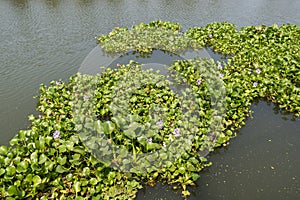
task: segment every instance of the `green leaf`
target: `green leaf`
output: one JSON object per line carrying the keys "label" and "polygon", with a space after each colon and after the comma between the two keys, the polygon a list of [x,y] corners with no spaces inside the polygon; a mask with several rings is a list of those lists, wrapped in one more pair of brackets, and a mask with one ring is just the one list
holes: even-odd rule
{"label": "green leaf", "polygon": [[15,146],[19,144],[20,139],[19,139],[16,137],[15,137],[11,139],[9,143],[11,146]]}
{"label": "green leaf", "polygon": [[73,151],[74,143],[74,142],[68,140],[67,142],[66,140],[66,144],[65,144],[67,149],[70,151]]}
{"label": "green leaf", "polygon": [[155,149],[159,149],[161,146],[159,144],[155,143],[147,143],[147,150],[150,150],[148,151]]}
{"label": "green leaf", "polygon": [[178,170],[179,173],[184,174],[186,171],[187,170],[183,167],[180,167]]}
{"label": "green leaf", "polygon": [[89,167],[84,167],[82,173],[83,176],[89,176],[90,175],[90,171]]}
{"label": "green leaf", "polygon": [[93,185],[97,185],[98,182],[96,178],[91,178],[90,180],[90,184]]}
{"label": "green leaf", "polygon": [[0,176],[4,174],[6,171],[5,169],[1,168],[0,169]]}
{"label": "green leaf", "polygon": [[0,146],[0,155],[6,156],[8,152],[8,147],[6,146]]}
{"label": "green leaf", "polygon": [[199,179],[200,177],[200,175],[196,173],[192,173],[192,175],[191,176],[193,181],[195,181]]}
{"label": "green leaf", "polygon": [[94,123],[94,131],[95,129],[98,133],[102,133],[104,131],[103,128],[103,127],[100,120],[96,120]]}
{"label": "green leaf", "polygon": [[67,161],[67,157],[65,156],[63,157],[59,157],[57,158],[57,162],[61,165],[65,165]]}
{"label": "green leaf", "polygon": [[45,138],[44,137],[40,137],[37,141],[35,141],[36,148],[39,149],[44,149],[45,147]]}
{"label": "green leaf", "polygon": [[33,152],[30,156],[31,161],[34,163],[38,163],[38,154],[35,150],[35,152]]}
{"label": "green leaf", "polygon": [[32,174],[28,174],[25,179],[28,183],[31,183],[32,181],[33,175]]}
{"label": "green leaf", "polygon": [[85,148],[80,146],[75,146],[77,147],[74,147],[73,151],[81,154],[84,155],[86,152]]}
{"label": "green leaf", "polygon": [[18,135],[17,135],[20,140],[25,140],[26,138],[26,131],[22,130],[21,129],[18,133]]}
{"label": "green leaf", "polygon": [[42,164],[46,162],[48,158],[45,154],[41,154],[39,158],[39,164]]}
{"label": "green leaf", "polygon": [[14,176],[16,173],[16,168],[13,166],[8,166],[6,169],[6,175],[9,176]]}
{"label": "green leaf", "polygon": [[24,172],[22,173],[26,172],[29,164],[28,165],[28,161],[21,161],[21,162],[17,164],[17,172],[19,173],[21,173]]}
{"label": "green leaf", "polygon": [[48,197],[47,196],[43,196],[39,199],[42,200],[48,200]]}
{"label": "green leaf", "polygon": [[73,143],[78,144],[79,143],[79,139],[78,135],[72,135],[70,138],[70,139]]}
{"label": "green leaf", "polygon": [[66,152],[67,150],[67,149],[66,145],[62,144],[61,144],[58,149],[59,149],[59,152],[62,153]]}
{"label": "green leaf", "polygon": [[46,163],[44,164],[47,171],[52,171],[53,167],[54,167],[54,163],[48,160],[49,161],[44,162]]}
{"label": "green leaf", "polygon": [[68,171],[68,169],[60,165],[58,165],[55,170],[57,173],[63,173]]}
{"label": "green leaf", "polygon": [[104,122],[102,125],[103,129],[106,134],[111,134],[114,130],[115,129],[114,124],[110,121],[106,121],[108,122]]}
{"label": "green leaf", "polygon": [[76,194],[81,191],[81,183],[79,181],[75,181],[73,185],[72,186],[76,193]]}
{"label": "green leaf", "polygon": [[17,187],[13,185],[9,186],[7,191],[9,196],[17,196],[19,193]]}
{"label": "green leaf", "polygon": [[32,115],[32,114],[28,116],[29,121],[34,121],[35,118],[34,115]]}
{"label": "green leaf", "polygon": [[32,180],[33,184],[33,187],[35,187],[39,185],[42,181],[42,180],[38,175],[34,175],[36,176],[33,176]]}
{"label": "green leaf", "polygon": [[134,139],[132,138],[136,138],[136,134],[134,130],[130,129],[126,129],[125,131],[124,129],[124,134],[128,137]]}

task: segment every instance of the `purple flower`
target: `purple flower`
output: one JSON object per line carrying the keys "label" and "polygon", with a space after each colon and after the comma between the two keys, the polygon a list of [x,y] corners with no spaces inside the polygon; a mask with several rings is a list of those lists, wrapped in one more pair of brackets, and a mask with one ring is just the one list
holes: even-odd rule
{"label": "purple flower", "polygon": [[53,138],[56,139],[60,137],[60,133],[57,129],[53,134]]}
{"label": "purple flower", "polygon": [[197,79],[197,84],[201,84],[201,80],[199,79]]}
{"label": "purple flower", "polygon": [[218,69],[222,69],[223,67],[220,63],[217,67]]}
{"label": "purple flower", "polygon": [[261,73],[261,70],[260,69],[256,69],[256,73],[259,74]]}
{"label": "purple flower", "polygon": [[174,137],[179,137],[180,135],[180,130],[177,128],[175,128],[173,134],[176,136]]}
{"label": "purple flower", "polygon": [[152,143],[152,138],[148,138],[147,141],[148,143]]}
{"label": "purple flower", "polygon": [[157,124],[160,128],[161,130],[163,127],[163,121],[161,120],[157,122]]}
{"label": "purple flower", "polygon": [[257,87],[258,83],[256,82],[254,82],[253,85],[253,87]]}
{"label": "purple flower", "polygon": [[223,78],[224,76],[224,74],[219,74],[219,78]]}
{"label": "purple flower", "polygon": [[61,85],[61,82],[60,81],[56,81],[56,85]]}
{"label": "purple flower", "polygon": [[212,38],[212,34],[209,34],[208,37],[211,38]]}
{"label": "purple flower", "polygon": [[84,101],[88,100],[89,96],[88,95],[84,95],[83,99]]}

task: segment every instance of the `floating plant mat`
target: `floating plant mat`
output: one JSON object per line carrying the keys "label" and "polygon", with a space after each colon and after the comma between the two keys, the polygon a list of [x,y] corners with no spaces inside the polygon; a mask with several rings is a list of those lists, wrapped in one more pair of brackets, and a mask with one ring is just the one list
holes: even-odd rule
{"label": "floating plant mat", "polygon": [[[204,27],[195,27],[182,32],[180,24],[156,21],[148,24],[141,24],[130,28],[124,27],[115,29],[107,35],[96,37],[101,46],[94,49],[89,56],[98,53],[104,67],[100,68],[97,56],[84,60],[80,73],[72,76],[69,82],[53,81],[48,88],[41,84],[38,109],[42,113],[38,116],[28,116],[32,123],[31,130],[22,130],[10,141],[11,147],[0,146],[0,197],[10,199],[28,199],[32,197],[42,199],[134,199],[138,190],[142,188],[142,182],[152,185],[159,181],[180,187],[183,198],[190,195],[187,186],[192,186],[199,177],[199,172],[212,164],[201,153],[223,146],[227,146],[230,138],[234,137],[250,115],[250,107],[254,100],[261,98],[274,102],[281,108],[293,113],[296,119],[300,114],[300,91],[299,87],[300,75],[299,65],[300,41],[300,27],[294,25],[245,27],[238,31],[234,25],[226,22],[209,24]],[[147,69],[143,70],[143,63],[121,63],[114,68],[104,68],[128,53],[147,55],[156,50],[161,50],[180,56],[183,60],[174,61],[168,68],[165,74],[149,70],[153,64],[146,62]],[[197,58],[203,47],[210,47],[220,54],[229,55],[227,62],[214,62],[213,60]],[[178,94],[171,86],[177,83],[184,85]],[[108,53],[114,55],[109,58]]]}

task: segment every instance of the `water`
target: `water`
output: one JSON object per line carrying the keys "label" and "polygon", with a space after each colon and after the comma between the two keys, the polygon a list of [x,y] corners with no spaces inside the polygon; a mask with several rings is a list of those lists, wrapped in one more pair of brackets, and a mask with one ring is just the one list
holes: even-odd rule
{"label": "water", "polygon": [[[149,1],[131,0],[50,0],[0,0],[0,133],[1,137],[0,144],[8,144],[9,140],[21,129],[25,129],[30,125],[26,117],[31,113],[35,113],[36,99],[31,98],[37,94],[40,83],[48,84],[52,80],[65,80],[78,71],[80,65],[89,52],[96,46],[95,36],[107,33],[116,26],[129,26],[143,22],[149,22],[157,19],[181,23],[184,29],[195,26],[202,26],[215,21],[228,21],[241,27],[247,25],[276,24],[290,23],[300,25],[300,1],[288,0],[284,1],[278,0],[185,0],[153,0]],[[262,103],[257,106],[257,111],[262,110],[261,114],[269,114],[258,120],[259,115],[255,115],[254,119],[247,121],[247,126],[241,130],[241,134],[231,142],[229,148],[213,154],[210,159],[215,163],[201,178],[198,186],[193,192],[191,199],[248,199],[271,199],[299,199],[299,155],[299,121],[282,124],[282,129],[276,129],[277,118],[281,119],[281,115],[274,115],[271,108]],[[161,187],[152,189],[158,194],[157,198],[162,197],[167,194],[162,185]],[[220,168],[222,162],[231,164],[222,175],[214,176],[227,167]],[[271,142],[265,141],[263,136],[269,135],[268,130],[272,131],[273,137]],[[259,143],[263,146],[249,146],[249,141]],[[276,148],[264,154],[267,145]],[[289,146],[289,155],[278,153],[285,150]],[[174,194],[172,190],[167,190],[179,198],[180,194]],[[261,174],[257,175],[253,172],[260,170]],[[268,171],[272,165],[276,170]],[[148,187],[146,194],[151,194]],[[140,200],[144,196],[139,195]],[[273,160],[277,158],[278,163]],[[273,175],[274,171],[278,175]],[[208,183],[207,187],[203,186]]]}

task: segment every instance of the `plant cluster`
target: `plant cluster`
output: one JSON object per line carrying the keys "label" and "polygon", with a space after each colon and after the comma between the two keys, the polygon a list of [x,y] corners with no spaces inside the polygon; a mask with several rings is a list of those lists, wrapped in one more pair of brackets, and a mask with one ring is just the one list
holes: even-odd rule
{"label": "plant cluster", "polygon": [[[169,67],[170,73],[166,79],[156,72],[142,70],[142,66],[135,62],[112,69],[107,69],[100,75],[93,76],[77,74],[71,77],[69,82],[53,81],[49,86],[41,85],[38,106],[39,116],[28,116],[32,122],[30,130],[21,130],[10,142],[10,147],[0,146],[0,199],[134,199],[137,192],[145,182],[153,186],[157,180],[181,186],[183,197],[189,196],[188,186],[192,186],[199,177],[199,171],[212,164],[200,154],[204,150],[212,151],[216,147],[227,145],[229,141],[245,123],[250,114],[250,106],[255,99],[264,99],[273,102],[296,117],[300,117],[300,27],[295,25],[249,26],[242,28],[238,31],[235,25],[225,22],[208,24],[204,27],[195,27],[182,32],[180,25],[168,22],[155,21],[148,24],[142,23],[131,28],[115,28],[110,34],[97,37],[99,42],[107,52],[116,53],[126,52],[131,50],[143,53],[150,53],[155,49],[162,49],[172,53],[181,52],[188,48],[195,49],[210,47],[215,51],[229,56],[227,63],[216,63],[211,60],[198,59],[176,61]],[[188,85],[180,94],[176,93],[176,85],[171,85],[172,80],[178,80]],[[111,153],[120,148],[124,154]],[[213,139],[212,130],[220,131]],[[226,93],[223,99],[222,85]],[[176,145],[182,153],[177,154]],[[163,115],[154,114],[163,111]],[[132,75],[136,78],[133,82]],[[175,158],[171,155],[179,155]],[[142,157],[146,154],[151,156]]]}
{"label": "plant cluster", "polygon": [[113,53],[125,53],[129,51],[135,51],[141,53],[151,53],[155,49],[159,49],[174,53],[185,50],[188,46],[188,38],[184,37],[181,31],[181,27],[178,23],[174,23],[158,21],[155,21],[148,24],[143,23],[134,26],[130,29],[127,27],[117,27],[113,30],[107,35],[102,35],[96,38],[97,40],[105,50],[105,52],[112,54]]}
{"label": "plant cluster", "polygon": [[61,81],[53,81],[48,88],[44,85],[40,85],[40,93],[38,110],[42,114],[36,117],[32,115],[28,117],[32,121],[31,130],[20,131],[10,142],[11,147],[1,146],[0,151],[1,177],[0,182],[0,195],[1,199],[85,199],[107,199],[111,198],[128,199],[133,199],[138,188],[141,188],[141,184],[129,174],[124,174],[108,167],[101,163],[90,154],[82,143],[75,129],[75,125],[72,112],[72,89],[74,86],[74,78],[73,76],[68,84]]}

